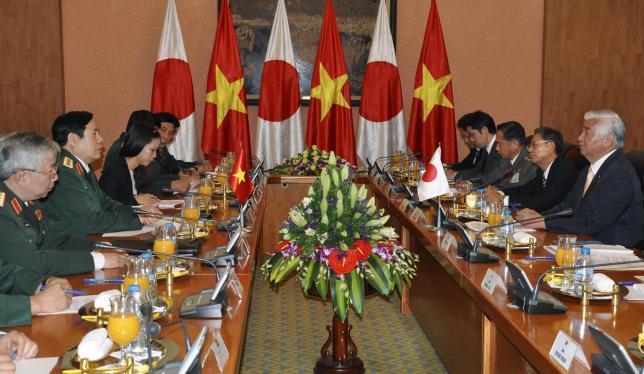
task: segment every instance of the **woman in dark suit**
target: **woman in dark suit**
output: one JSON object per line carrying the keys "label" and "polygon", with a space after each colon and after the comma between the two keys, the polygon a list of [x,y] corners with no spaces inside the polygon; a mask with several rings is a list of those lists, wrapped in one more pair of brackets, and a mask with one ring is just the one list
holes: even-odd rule
{"label": "woman in dark suit", "polygon": [[154,126],[146,123],[136,123],[126,134],[118,156],[110,160],[104,166],[99,183],[106,194],[116,200],[131,206],[138,205],[151,206],[158,205],[158,200],[155,196],[148,194],[139,194],[138,191],[145,190],[146,186],[150,181],[145,176],[144,167],[150,164],[154,159],[160,144],[160,135]]}

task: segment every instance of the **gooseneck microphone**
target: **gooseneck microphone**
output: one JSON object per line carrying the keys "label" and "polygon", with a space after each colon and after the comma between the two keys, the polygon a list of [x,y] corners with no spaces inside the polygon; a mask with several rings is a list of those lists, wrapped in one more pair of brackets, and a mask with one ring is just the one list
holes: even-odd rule
{"label": "gooseneck microphone", "polygon": [[458,247],[458,253],[465,261],[473,263],[489,263],[498,262],[499,258],[496,254],[489,250],[484,248],[479,248],[481,240],[481,234],[488,229],[493,229],[508,226],[512,226],[523,223],[536,222],[542,220],[546,220],[558,217],[573,215],[573,209],[566,209],[561,211],[543,216],[529,218],[522,220],[504,223],[498,225],[490,226],[476,232],[474,243],[471,242],[467,233],[462,224],[458,223],[456,225],[457,231],[461,237],[462,242]]}

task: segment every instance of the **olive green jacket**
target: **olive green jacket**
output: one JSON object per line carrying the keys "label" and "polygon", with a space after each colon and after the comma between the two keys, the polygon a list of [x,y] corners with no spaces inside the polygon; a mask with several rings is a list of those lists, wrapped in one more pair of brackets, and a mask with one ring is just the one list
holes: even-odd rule
{"label": "olive green jacket", "polygon": [[48,220],[43,212],[36,203],[30,202],[26,204],[9,189],[4,182],[0,182],[0,259],[8,263],[19,265],[27,269],[45,276],[72,274],[94,271],[94,261],[90,253],[95,247],[94,243],[81,236],[71,234]]}
{"label": "olive green jacket", "polygon": [[84,235],[141,229],[142,225],[137,215],[134,214],[132,208],[113,199],[106,195],[100,187],[93,171],[87,172],[78,158],[64,148],[61,153],[60,165],[58,173],[59,179],[54,189],[42,202],[42,207],[48,218],[57,225],[66,228],[68,232]]}
{"label": "olive green jacket", "polygon": [[19,266],[3,263],[0,259],[0,327],[5,327],[29,324],[31,323],[31,307],[29,295],[32,295],[43,281],[44,277]]}

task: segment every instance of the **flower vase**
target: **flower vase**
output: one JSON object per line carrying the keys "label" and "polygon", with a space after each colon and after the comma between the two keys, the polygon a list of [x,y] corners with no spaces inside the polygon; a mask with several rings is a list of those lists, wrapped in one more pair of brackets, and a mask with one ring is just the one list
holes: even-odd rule
{"label": "flower vase", "polygon": [[361,374],[365,372],[363,361],[357,355],[357,347],[351,338],[350,331],[352,327],[348,322],[348,315],[343,323],[334,312],[332,326],[327,325],[327,329],[329,336],[327,340],[321,349],[321,356],[317,361],[313,373],[320,374],[340,373],[345,374]]}

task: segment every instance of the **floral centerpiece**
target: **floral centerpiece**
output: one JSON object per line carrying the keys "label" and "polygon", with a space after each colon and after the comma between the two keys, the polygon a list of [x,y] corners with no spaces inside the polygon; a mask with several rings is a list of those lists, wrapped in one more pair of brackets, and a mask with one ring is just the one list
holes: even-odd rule
{"label": "floral centerpiece", "polygon": [[[330,153],[324,150],[320,150],[315,144],[309,149],[307,149],[289,159],[285,159],[273,168],[273,172],[280,174],[303,176],[319,176],[322,170],[329,165]],[[335,156],[333,164],[341,169],[345,165],[349,166],[351,173],[356,168],[343,158]]]}
{"label": "floral centerpiece", "polygon": [[335,154],[330,152],[328,165],[310,187],[307,196],[297,205],[290,210],[288,219],[283,223],[280,232],[282,240],[277,246],[274,253],[261,267],[262,274],[272,285],[276,285],[297,269],[302,287],[306,294],[314,284],[321,298],[326,299],[330,289],[334,311],[344,323],[350,303],[359,315],[363,312],[365,293],[364,279],[381,294],[388,295],[395,287],[400,294],[404,283],[409,285],[415,274],[418,256],[402,247],[393,228],[384,226],[390,216],[384,215],[384,210],[376,207],[374,198],[367,199],[367,190],[364,185],[359,188],[350,180],[349,165],[337,166]]}

